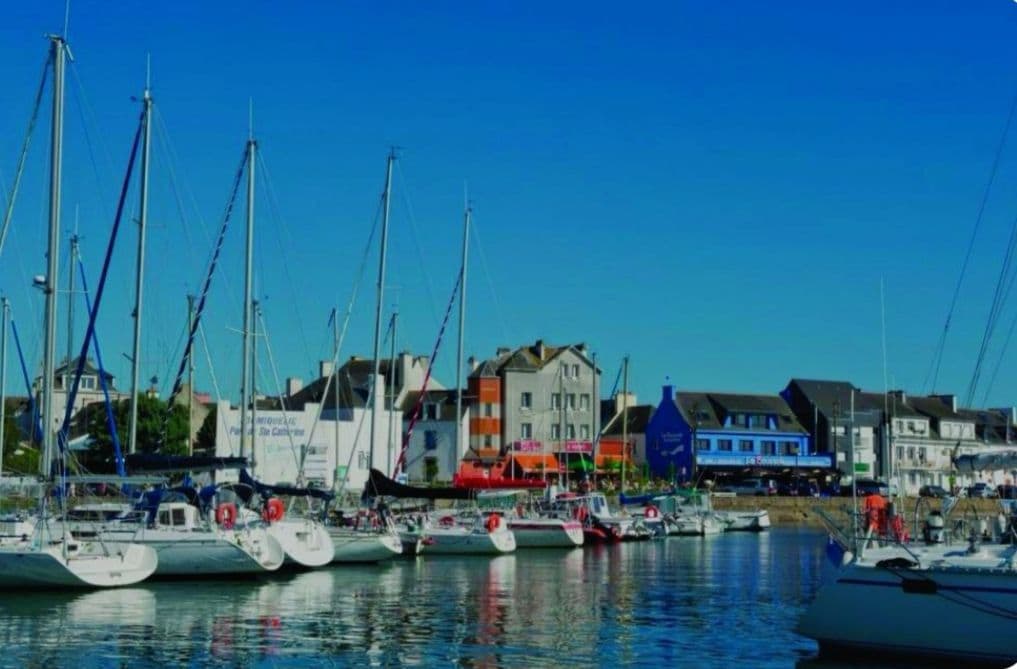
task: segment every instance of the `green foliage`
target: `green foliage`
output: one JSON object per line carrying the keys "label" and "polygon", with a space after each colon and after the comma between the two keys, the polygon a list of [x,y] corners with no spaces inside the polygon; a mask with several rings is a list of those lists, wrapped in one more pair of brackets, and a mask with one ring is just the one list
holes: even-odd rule
{"label": "green foliage", "polygon": [[[165,401],[145,395],[139,395],[137,431],[137,451],[142,452],[157,452],[167,455],[181,455],[188,453],[188,418],[186,406],[176,405],[169,411]],[[85,458],[87,467],[93,471],[112,471],[114,467],[112,438],[107,425],[105,409],[102,405],[90,407],[86,420],[88,432],[95,440]],[[128,449],[130,406],[129,400],[122,400],[113,404],[113,411],[118,438],[124,451]]]}
{"label": "green foliage", "polygon": [[19,404],[8,399],[4,421],[3,452],[3,473],[35,475],[39,471],[39,451],[35,448],[28,446],[27,434],[22,434],[15,414],[19,409]]}
{"label": "green foliage", "polygon": [[217,414],[217,405],[212,405],[208,414],[205,418],[197,433],[196,438],[195,450],[214,455],[216,444]]}

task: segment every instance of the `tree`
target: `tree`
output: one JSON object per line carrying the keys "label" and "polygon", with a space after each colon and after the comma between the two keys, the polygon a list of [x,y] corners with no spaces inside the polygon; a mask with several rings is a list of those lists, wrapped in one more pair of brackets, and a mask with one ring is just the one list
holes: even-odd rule
{"label": "tree", "polygon": [[23,402],[8,398],[4,420],[3,457],[3,474],[21,474],[36,475],[39,470],[39,450],[27,444],[27,434],[23,434],[18,422],[17,414],[24,409]]}
{"label": "tree", "polygon": [[[155,397],[139,395],[136,443],[138,451],[146,453],[157,452],[166,455],[187,455],[189,438],[187,406],[175,405],[170,410],[165,402]],[[94,440],[85,459],[87,467],[93,471],[112,471],[114,467],[112,436],[108,428],[105,407],[99,402],[87,408],[88,413],[85,419],[88,433]],[[124,451],[128,449],[130,406],[130,401],[125,399],[114,403],[112,407],[118,438]]]}
{"label": "tree", "polygon": [[195,450],[204,452],[208,454],[214,454],[216,447],[217,417],[217,405],[212,405],[209,412],[206,416],[196,436]]}

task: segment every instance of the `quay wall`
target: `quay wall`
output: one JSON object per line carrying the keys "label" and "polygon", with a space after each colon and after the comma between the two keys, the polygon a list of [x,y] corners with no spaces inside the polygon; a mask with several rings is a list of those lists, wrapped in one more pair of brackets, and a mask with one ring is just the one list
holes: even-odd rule
{"label": "quay wall", "polygon": [[[822,527],[822,522],[816,510],[821,509],[836,520],[849,518],[853,508],[853,501],[851,497],[812,498],[804,497],[759,497],[714,495],[712,500],[715,510],[733,510],[746,511],[760,509],[767,509],[773,526],[801,526]],[[998,500],[984,499],[962,499],[952,514],[974,517],[995,517],[999,512],[1000,508]],[[918,498],[904,498],[900,505],[908,525],[913,520]],[[935,499],[922,499],[922,517],[932,509],[939,509],[942,501]]]}

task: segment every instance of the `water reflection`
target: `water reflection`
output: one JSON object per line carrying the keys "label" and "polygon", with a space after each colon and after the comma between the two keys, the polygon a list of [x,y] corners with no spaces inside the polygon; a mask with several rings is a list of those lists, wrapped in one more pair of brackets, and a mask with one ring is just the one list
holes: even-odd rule
{"label": "water reflection", "polygon": [[793,667],[798,659],[815,655],[815,645],[790,631],[806,602],[810,600],[823,573],[823,536],[817,533],[774,530],[771,534],[684,538],[565,551],[524,551],[495,558],[434,556],[370,567],[340,567],[258,581],[158,582],[127,589],[73,595],[8,593],[0,598],[0,638],[8,662],[30,666],[56,665],[105,666],[130,661],[133,667],[176,665],[207,666],[426,666],[460,664],[476,667],[588,666],[645,666],[667,662],[690,666]]}

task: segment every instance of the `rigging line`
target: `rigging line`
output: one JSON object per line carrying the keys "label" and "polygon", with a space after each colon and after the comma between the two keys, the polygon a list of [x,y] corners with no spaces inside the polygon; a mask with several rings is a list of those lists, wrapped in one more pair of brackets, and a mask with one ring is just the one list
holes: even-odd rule
{"label": "rigging line", "polygon": [[1011,340],[1017,325],[1017,313],[1015,313],[1008,331],[991,376],[987,385],[984,391],[982,405],[987,406],[990,393],[1004,360]]}
{"label": "rigging line", "polygon": [[90,339],[94,336],[96,317],[102,301],[116,240],[122,219],[123,212],[144,123],[143,113],[139,120],[134,138],[122,187],[105,257],[97,286],[92,310],[90,312],[85,338],[82,344],[75,372],[67,400],[63,424],[61,428],[58,442],[63,453],[67,452],[67,441],[72,409],[78,391]]}
{"label": "rigging line", "polygon": [[[210,377],[216,397],[217,402],[216,406],[217,420],[217,424],[220,420],[225,421],[225,416],[219,415],[218,406],[223,400],[222,396],[215,372],[203,325],[199,323],[198,330],[206,358]],[[222,431],[225,436],[228,450],[230,454],[234,453],[230,432],[227,428]]]}
{"label": "rigging line", "polygon": [[[259,334],[264,337],[266,351],[269,359],[269,364],[275,383],[277,393],[280,400],[280,405],[284,420],[287,426],[286,432],[296,467],[300,467],[300,460],[297,448],[293,439],[292,430],[289,429],[289,421],[283,389],[273,355],[269,335],[264,317],[259,308],[257,318],[261,325],[261,330]],[[297,471],[297,486],[302,486],[303,475],[302,471]],[[257,369],[258,363],[257,358],[255,361],[255,366]]]}
{"label": "rigging line", "polygon": [[[266,186],[266,190],[270,213],[275,220],[276,225],[272,226],[279,240],[282,255],[284,273],[290,293],[290,299],[292,309],[296,318],[297,328],[306,359],[310,359],[310,348],[306,334],[305,322],[298,306],[297,292],[290,268],[289,256],[287,249],[291,249],[293,245],[293,239],[292,232],[282,215],[273,181],[264,157],[263,149],[256,154],[261,170],[262,181]],[[290,239],[284,241],[282,232]]]}
{"label": "rigging line", "polygon": [[36,94],[32,112],[17,164],[13,185],[7,200],[4,218],[0,230],[0,257],[3,250],[12,216],[15,202],[25,167],[31,139],[38,117],[47,80],[51,58],[48,53],[43,66],[39,89]]}
{"label": "rigging line", "polygon": [[[166,141],[160,125],[156,123],[156,137],[160,144],[161,151],[155,151],[156,158],[166,170],[169,176],[170,187],[180,220],[181,221],[186,243],[186,248],[189,252],[197,246],[191,234],[190,225],[183,204],[176,178],[176,174]],[[193,264],[195,254],[187,253]],[[206,243],[210,245],[210,241],[206,232]],[[198,269],[192,266],[191,270]]]}
{"label": "rigging line", "polygon": [[179,393],[188,362],[192,353],[193,343],[196,331],[200,325],[212,279],[222,250],[229,221],[234,209],[247,160],[248,153],[246,147],[234,178],[230,196],[222,220],[216,245],[211,258],[199,298],[191,328],[169,400],[170,408],[174,401],[174,397]]}
{"label": "rigging line", "polygon": [[437,355],[458,294],[461,290],[463,274],[463,268],[460,264],[460,269],[438,333],[427,368],[419,396],[413,410],[407,430],[404,436],[402,446],[391,476],[396,476],[405,462],[406,455],[414,427],[419,417]]}
{"label": "rigging line", "polygon": [[410,185],[403,172],[400,161],[396,161],[396,167],[403,189],[398,189],[407,211],[411,234],[414,242],[418,260],[420,264],[426,290],[432,318],[434,325],[438,324],[438,311],[432,279],[428,271],[428,265],[424,260],[413,207],[409,199]]}
{"label": "rigging line", "polygon": [[[343,478],[336,492],[337,497],[343,494],[347,483],[349,479],[349,475],[352,468],[352,460],[357,451],[356,447],[360,442],[364,424],[368,414],[367,405],[361,415],[356,431],[354,435],[353,446],[351,447]],[[346,372],[347,384],[352,390],[352,381],[348,372]],[[369,448],[373,451],[373,444],[369,444]],[[337,409],[336,420],[338,420],[338,406]],[[336,452],[338,455],[338,443],[336,446]]]}
{"label": "rigging line", "polygon": [[[114,462],[117,474],[122,477],[126,475],[125,465],[115,419],[113,413],[109,390],[104,371],[103,359],[97,333],[93,330],[92,343],[99,372],[100,387],[103,392],[106,422],[111,439],[114,452]],[[92,306],[82,256],[79,252],[77,262],[82,285],[82,294],[89,314],[92,310]],[[67,299],[73,299],[72,295]]]}
{"label": "rigging line", "polygon": [[[945,347],[946,338],[958,299],[962,283],[967,270],[979,229],[981,225],[992,187],[995,181],[1008,134],[1017,108],[1017,92],[1010,103],[1009,112],[991,165],[989,179],[983,192],[976,216],[975,222],[960,271],[937,347],[933,357],[933,363],[923,385],[928,392],[934,392],[935,385],[937,380]],[[931,385],[929,385],[929,374],[931,374]]]}
{"label": "rigging line", "polygon": [[480,259],[482,268],[495,309],[495,313],[502,331],[502,335],[505,342],[516,341],[510,335],[498,295],[490,272],[483,244],[481,243],[479,230],[476,224],[476,219],[471,217],[471,229],[474,246],[478,252]]}
{"label": "rigging line", "polygon": [[1008,293],[1011,280],[1010,274],[1014,256],[1017,246],[1017,216],[1013,221],[1000,272],[994,291],[989,313],[967,394],[967,405],[971,406],[976,392],[982,365],[998,320],[1005,298]]}
{"label": "rigging line", "polygon": [[[332,381],[337,375],[340,352],[347,333],[349,324],[365,272],[367,262],[369,258],[374,239],[378,229],[381,216],[383,198],[380,198],[377,207],[373,224],[363,252],[357,273],[354,278],[354,284],[341,329],[338,343],[335,347],[332,360],[333,366],[333,373],[327,376],[324,388],[315,417],[307,437],[308,444],[312,442],[315,431],[320,420],[324,404],[324,399],[328,397]],[[302,471],[304,463],[302,460],[298,471]],[[338,407],[336,407],[336,418],[338,421]]]}
{"label": "rigging line", "polygon": [[[113,161],[109,150],[101,134],[94,110],[87,95],[86,91],[75,61],[70,60],[70,70],[76,86],[79,116],[81,119],[87,147],[98,187],[101,193],[111,193],[108,183],[104,183],[94,154],[88,120],[96,132],[99,147],[105,162],[107,176],[115,173]],[[105,197],[100,197],[105,217],[112,217]]]}

